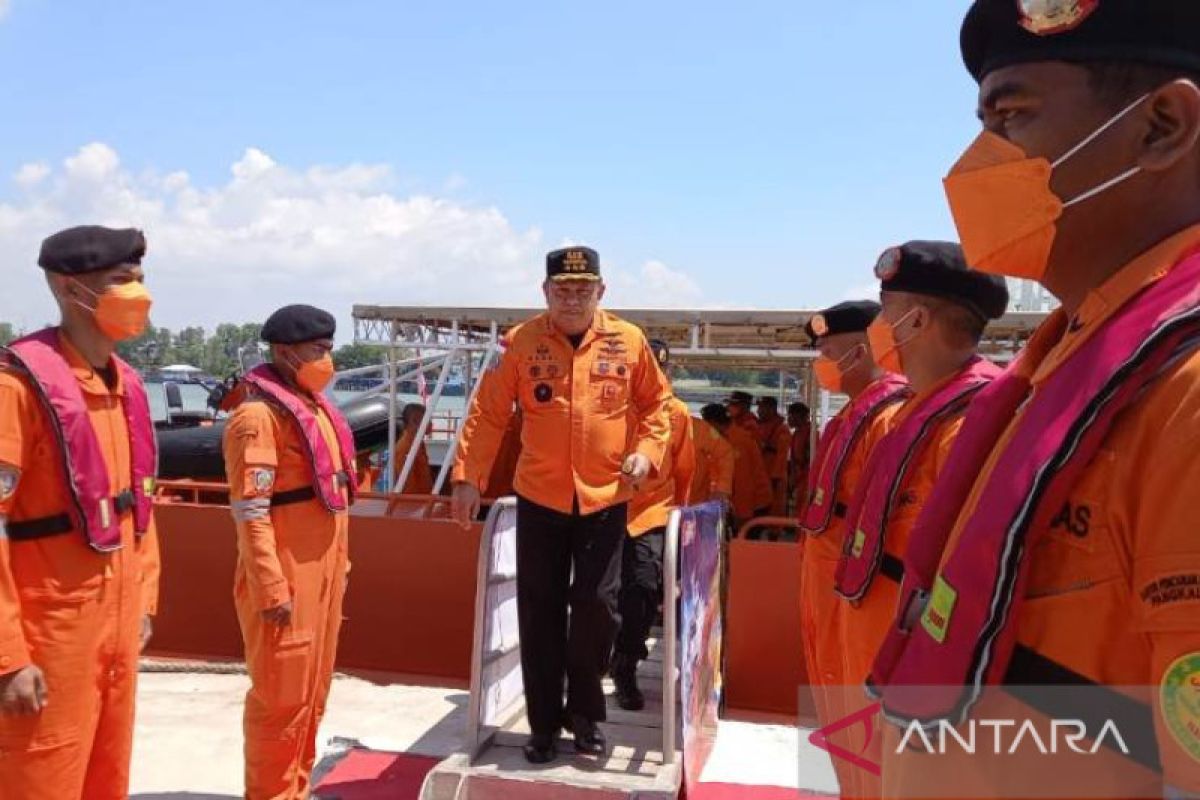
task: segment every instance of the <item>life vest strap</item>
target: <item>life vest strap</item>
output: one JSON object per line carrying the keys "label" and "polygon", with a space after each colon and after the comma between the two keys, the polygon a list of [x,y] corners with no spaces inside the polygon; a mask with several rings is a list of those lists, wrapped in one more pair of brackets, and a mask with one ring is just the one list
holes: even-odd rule
{"label": "life vest strap", "polygon": [[885,552],[883,555],[879,570],[880,574],[897,584],[901,584],[903,580],[905,569],[903,561],[889,553]]}
{"label": "life vest strap", "polygon": [[[65,513],[27,520],[6,523],[7,538],[14,541],[27,541],[70,533],[76,528],[71,516]],[[136,506],[136,498],[132,491],[128,489],[111,498],[112,507],[118,516],[130,511]]]}

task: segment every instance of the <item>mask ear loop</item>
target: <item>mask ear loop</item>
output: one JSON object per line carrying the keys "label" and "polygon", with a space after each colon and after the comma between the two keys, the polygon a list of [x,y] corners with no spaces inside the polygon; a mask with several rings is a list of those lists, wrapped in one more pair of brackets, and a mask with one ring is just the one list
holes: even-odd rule
{"label": "mask ear loop", "polygon": [[78,279],[72,276],[71,282],[89,294],[94,298],[96,305],[89,307],[82,302],[75,298],[71,298],[71,301],[80,307],[94,314],[98,311],[98,302],[100,294],[92,290]]}
{"label": "mask ear loop", "polygon": [[[1057,159],[1051,163],[1052,170],[1056,169],[1073,157],[1120,121],[1146,100],[1151,94],[1147,92],[1138,98]],[[1131,178],[1143,169],[1139,166],[1134,166],[1113,178],[1063,203],[1063,209],[1069,208],[1092,198]]]}
{"label": "mask ear loop", "polygon": [[860,342],[835,363],[839,373],[844,374],[847,370],[842,368],[842,364],[853,356],[858,355],[861,350],[863,354],[866,354],[866,346]]}

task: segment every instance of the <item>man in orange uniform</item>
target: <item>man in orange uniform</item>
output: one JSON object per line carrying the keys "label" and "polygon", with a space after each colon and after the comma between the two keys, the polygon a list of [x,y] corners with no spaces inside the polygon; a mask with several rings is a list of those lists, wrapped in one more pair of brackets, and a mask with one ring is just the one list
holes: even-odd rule
{"label": "man in orange uniform", "polygon": [[242,386],[243,400],[234,411],[224,433],[223,448],[239,547],[233,592],[252,685],[246,697],[244,714],[246,798],[257,800],[307,797],[315,754],[316,737],[331,683],[348,574],[347,535],[354,486],[348,476],[354,462],[354,440],[343,417],[322,393],[333,376],[332,347],[336,321],[326,311],[297,304],[277,310],[263,325],[262,336],[271,346],[272,361],[246,373]]}
{"label": "man in orange uniform", "polygon": [[[800,516],[804,536],[801,581],[801,617],[807,672],[821,726],[842,718],[842,646],[834,577],[846,534],[845,517],[869,455],[876,442],[886,433],[899,403],[908,395],[902,379],[881,370],[872,359],[866,331],[881,309],[874,301],[850,301],[827,309],[811,317],[806,331],[821,353],[813,366],[819,383],[827,392],[849,395],[849,401],[827,425],[820,440],[810,476],[808,498]],[[843,790],[851,785],[850,766],[840,759],[833,760]]]}
{"label": "man in orange uniform", "polygon": [[772,502],[770,510],[771,515],[782,516],[786,514],[787,498],[788,461],[791,435],[784,417],[778,413],[778,401],[773,397],[765,396],[758,399],[757,408],[758,437],[772,489]]}
{"label": "man in orange uniform", "polygon": [[692,417],[692,426],[696,465],[688,502],[695,503],[714,501],[730,503],[732,497],[735,457],[732,447],[723,435],[710,423],[699,417]]}
{"label": "man in orange uniform", "polygon": [[[516,402],[523,411],[522,449],[516,473],[517,513],[518,612],[523,678],[531,733],[523,752],[531,763],[546,763],[556,757],[556,737],[566,717],[578,752],[602,754],[607,746],[597,723],[607,717],[601,677],[609,661],[617,625],[617,600],[628,503],[634,488],[658,473],[668,447],[670,387],[640,329],[597,308],[604,292],[597,252],[587,247],[571,247],[549,253],[543,290],[549,310],[508,332],[501,359],[483,379],[465,423],[454,469],[453,514],[465,528],[477,517],[482,492]],[[564,677],[568,685],[564,716]]]}
{"label": "man in orange uniform", "polygon": [[733,391],[725,401],[730,419],[740,428],[749,434],[758,442],[759,428],[758,421],[752,412],[753,398],[749,393],[742,391]]}
{"label": "man in orange uniform", "polygon": [[39,261],[62,315],[60,325],[0,348],[0,796],[24,800],[115,800],[127,797],[139,653],[149,637],[157,596],[159,566],[157,541],[150,514],[156,453],[146,394],[138,375],[114,354],[116,342],[138,336],[145,327],[151,300],[142,283],[143,233],[92,226],[64,230],[43,242]]}
{"label": "man in orange uniform", "polygon": [[[405,406],[401,415],[403,431],[394,448],[395,478],[398,481],[406,460],[418,433],[426,407],[416,402]],[[433,477],[426,446],[423,440],[419,445],[409,473],[401,494],[427,495],[433,492]]]}
{"label": "man in orange uniform", "polygon": [[[893,416],[891,431],[873,447],[847,516],[847,529],[853,533],[838,568],[836,590],[843,599],[835,615],[839,621],[846,711],[863,704],[863,685],[896,609],[908,536],[945,463],[972,398],[1000,372],[999,368],[976,355],[977,346],[988,322],[1004,315],[1009,296],[1004,279],[968,269],[957,243],[918,241],[887,250],[880,258],[875,272],[881,283],[882,310],[868,330],[874,360],[887,371],[906,376],[914,393]],[[851,787],[843,787],[843,797],[877,798],[882,788],[877,777],[864,770],[853,770]],[[879,763],[881,740],[877,733],[866,740],[866,726],[848,729],[854,753],[870,753],[869,760]]]}
{"label": "man in orange uniform", "polygon": [[[1196,701],[1200,677],[1200,510],[1193,487],[1200,485],[1200,356],[1196,326],[1200,239],[1200,5],[1190,0],[1115,0],[1043,3],[976,0],[967,13],[960,38],[964,62],[979,85],[978,112],[985,130],[946,177],[945,190],[969,264],[985,271],[1040,281],[1062,304],[1037,331],[1015,365],[977,398],[932,500],[914,532],[909,550],[927,546],[934,559],[927,603],[903,597],[898,622],[908,625],[901,656],[877,661],[871,677],[894,717],[946,718],[980,703],[979,682],[1087,686],[1090,709],[1150,741],[1127,741],[1131,759],[1148,767],[1154,784],[1130,795],[1096,768],[1105,796],[1197,797],[1200,793],[1200,715]],[[924,754],[898,759],[885,747],[884,782],[889,791],[907,793],[929,766]],[[891,687],[919,684],[954,686],[952,710]],[[973,774],[991,782],[984,792],[1023,791],[1011,765],[1005,775],[983,774],[967,763]],[[1126,725],[1129,687],[1153,687],[1137,704],[1146,726]],[[906,560],[906,586],[918,563]],[[961,774],[937,768],[941,782]],[[1000,564],[989,553],[1014,555]]]}
{"label": "man in orange uniform", "polygon": [[757,439],[732,420],[726,407],[719,404],[709,404],[702,409],[702,419],[718,431],[727,441],[733,451],[734,461],[731,502],[735,531],[747,520],[768,514],[771,498],[770,483]]}
{"label": "man in orange uniform", "polygon": [[789,448],[789,493],[793,509],[798,513],[806,495],[811,453],[811,411],[804,402],[794,402],[787,407],[787,423],[792,432]]}
{"label": "man in orange uniform", "polygon": [[[646,644],[663,592],[663,552],[668,516],[671,508],[687,506],[695,465],[691,417],[687,405],[675,396],[668,403],[670,431],[668,447],[657,475],[640,485],[629,505],[628,537],[624,542],[618,607],[620,620],[611,671],[618,705],[625,710],[637,711],[644,707],[644,697],[637,684],[637,663],[650,655]],[[649,343],[661,369],[669,374],[669,347],[665,342],[654,340]]]}

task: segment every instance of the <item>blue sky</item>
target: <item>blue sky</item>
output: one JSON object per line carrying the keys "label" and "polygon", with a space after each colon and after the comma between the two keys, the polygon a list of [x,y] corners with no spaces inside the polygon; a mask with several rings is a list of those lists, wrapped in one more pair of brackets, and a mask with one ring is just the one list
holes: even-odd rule
{"label": "blue sky", "polygon": [[[531,300],[541,251],[565,241],[591,242],[624,277],[619,304],[812,308],[868,285],[877,252],[904,239],[953,236],[939,178],[976,133],[974,86],[960,64],[956,33],[967,3],[958,0],[710,3],[386,2],[232,2],[11,0],[0,27],[0,249],[5,271],[27,265],[45,226],[96,215],[146,226],[152,254],[165,262],[159,308],[165,323],[211,322],[220,315],[196,298],[196,270],[225,291],[252,285],[260,290],[223,311],[253,317],[308,280],[333,302],[462,302]],[[296,240],[325,215],[333,219],[327,241],[363,243],[385,225],[397,225],[375,248],[335,246],[287,280]],[[346,191],[362,200],[384,194],[405,210],[357,231],[361,211],[338,211]],[[248,148],[268,159],[248,172],[273,177],[254,191],[232,199],[232,164],[259,163]],[[316,202],[314,216],[289,217],[297,196]],[[0,300],[0,317],[33,313],[14,300]],[[210,230],[187,238],[199,202]],[[411,198],[428,198],[435,211],[414,210]],[[217,240],[241,252],[227,264]],[[420,265],[445,265],[433,281]]]}

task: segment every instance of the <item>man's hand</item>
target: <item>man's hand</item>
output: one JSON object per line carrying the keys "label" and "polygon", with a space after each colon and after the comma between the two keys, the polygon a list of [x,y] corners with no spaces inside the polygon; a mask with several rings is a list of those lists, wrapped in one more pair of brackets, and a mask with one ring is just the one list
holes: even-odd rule
{"label": "man's hand", "polygon": [[48,705],[48,694],[44,674],[37,665],[29,665],[15,672],[0,676],[0,714],[9,715],[25,715],[38,714]]}
{"label": "man's hand", "polygon": [[153,634],[153,619],[150,614],[143,615],[140,633],[140,652],[144,652],[147,645],[151,639]]}
{"label": "man's hand", "polygon": [[282,627],[290,625],[293,609],[293,604],[290,600],[280,605],[261,612],[263,619],[269,623]]}
{"label": "man's hand", "polygon": [[622,466],[621,473],[622,479],[636,489],[649,474],[651,467],[648,457],[640,453],[633,453],[626,458]]}
{"label": "man's hand", "polygon": [[451,516],[463,529],[468,529],[477,517],[481,506],[481,498],[479,489],[473,484],[465,482],[459,482],[454,484],[451,497]]}

